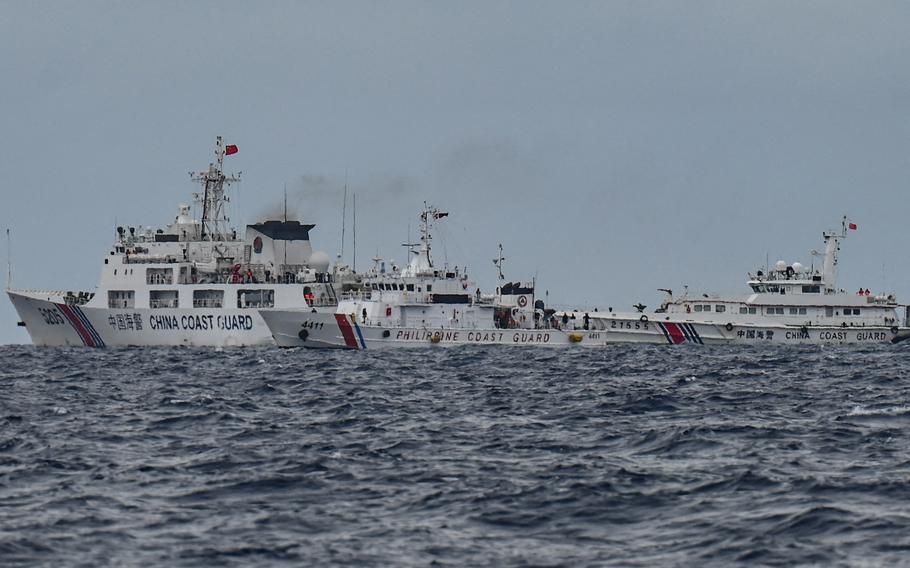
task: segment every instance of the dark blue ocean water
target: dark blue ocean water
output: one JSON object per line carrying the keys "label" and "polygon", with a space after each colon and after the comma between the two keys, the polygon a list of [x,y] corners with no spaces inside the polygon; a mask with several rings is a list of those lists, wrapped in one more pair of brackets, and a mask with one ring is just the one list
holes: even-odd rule
{"label": "dark blue ocean water", "polygon": [[596,566],[895,565],[910,563],[910,366],[907,347],[825,348],[616,347],[600,350],[532,350],[481,347],[365,352],[317,352],[290,350],[135,349],[115,350],[0,348],[0,566],[118,565]]}

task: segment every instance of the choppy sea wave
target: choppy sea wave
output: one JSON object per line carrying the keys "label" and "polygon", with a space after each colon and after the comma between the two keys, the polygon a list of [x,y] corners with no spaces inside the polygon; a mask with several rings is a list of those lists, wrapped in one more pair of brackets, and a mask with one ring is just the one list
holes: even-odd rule
{"label": "choppy sea wave", "polygon": [[0,564],[5,566],[60,565],[352,565],[365,566],[488,565],[492,566],[667,565],[900,565],[910,551],[910,364],[904,346],[771,348],[617,346],[596,351],[470,347],[369,352],[317,352],[290,350],[125,349],[121,350],[43,349],[14,346],[0,349]]}

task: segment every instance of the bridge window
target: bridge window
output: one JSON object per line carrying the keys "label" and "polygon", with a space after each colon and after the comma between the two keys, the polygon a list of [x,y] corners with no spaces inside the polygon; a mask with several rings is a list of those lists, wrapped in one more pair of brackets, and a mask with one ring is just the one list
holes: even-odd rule
{"label": "bridge window", "polygon": [[108,300],[109,308],[130,309],[135,308],[135,292],[131,290],[108,290]]}
{"label": "bridge window", "polygon": [[719,313],[721,313],[725,312],[726,308],[724,305],[716,305],[715,307],[715,311]]}
{"label": "bridge window", "polygon": [[820,286],[816,285],[806,285],[802,286],[802,293],[820,293]]}
{"label": "bridge window", "polygon": [[173,283],[173,268],[148,268],[146,275],[146,283],[150,285],[169,285]]}
{"label": "bridge window", "polygon": [[844,311],[844,315],[853,315],[857,316],[860,315],[860,309],[858,308],[845,308]]}
{"label": "bridge window", "polygon": [[154,290],[150,291],[149,302],[149,306],[154,309],[165,308],[178,308],[178,290]]}
{"label": "bridge window", "polygon": [[193,290],[193,308],[219,308],[223,307],[223,302],[224,290]]}
{"label": "bridge window", "polygon": [[274,290],[268,289],[254,289],[250,290],[238,290],[238,308],[270,308],[274,307]]}

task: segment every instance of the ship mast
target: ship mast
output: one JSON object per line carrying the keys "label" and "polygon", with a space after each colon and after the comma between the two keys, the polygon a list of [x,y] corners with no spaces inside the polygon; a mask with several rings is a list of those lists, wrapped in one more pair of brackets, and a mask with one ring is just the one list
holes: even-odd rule
{"label": "ship mast", "polygon": [[218,241],[227,241],[228,221],[225,210],[225,204],[230,200],[225,194],[226,189],[232,183],[240,181],[240,172],[236,175],[224,175],[223,170],[223,163],[225,152],[222,136],[216,136],[215,153],[216,161],[210,164],[206,171],[190,173],[192,180],[203,185],[203,194],[194,193],[194,199],[202,204],[201,240]]}
{"label": "ship mast", "polygon": [[431,243],[432,239],[431,228],[433,223],[449,215],[448,213],[428,205],[424,201],[424,209],[420,216],[420,241],[418,250],[414,252],[413,247],[419,245],[416,243],[406,243],[405,245],[414,256],[410,261],[404,275],[409,276],[427,275],[432,274],[433,264],[431,253]]}
{"label": "ship mast", "polygon": [[825,249],[823,265],[823,282],[826,293],[832,293],[836,292],[838,253],[840,249],[840,241],[846,238],[847,234],[847,219],[845,215],[842,220],[842,225],[840,233],[832,231],[827,231],[822,234],[826,245]]}

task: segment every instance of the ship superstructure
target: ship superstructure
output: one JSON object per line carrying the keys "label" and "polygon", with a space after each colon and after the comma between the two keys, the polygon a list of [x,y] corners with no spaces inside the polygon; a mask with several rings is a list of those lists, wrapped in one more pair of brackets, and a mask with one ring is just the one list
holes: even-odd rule
{"label": "ship superstructure", "polygon": [[247,225],[242,235],[232,228],[227,213],[227,187],[241,178],[223,172],[224,157],[238,150],[216,138],[215,159],[207,169],[190,175],[203,189],[192,197],[202,216],[194,219],[192,206],[181,203],[173,222],[162,228],[117,227],[114,244],[103,258],[99,286],[94,291],[62,292],[7,290],[35,345],[82,345],[96,347],[119,345],[181,345],[210,346],[272,344],[271,336],[258,313],[260,309],[295,307],[334,311],[342,286],[356,287],[356,276],[343,266],[330,270],[329,256],[312,250],[309,233],[316,226],[285,218]]}

